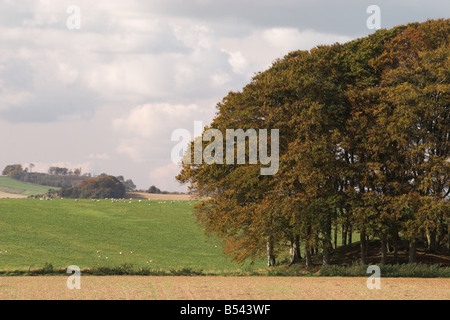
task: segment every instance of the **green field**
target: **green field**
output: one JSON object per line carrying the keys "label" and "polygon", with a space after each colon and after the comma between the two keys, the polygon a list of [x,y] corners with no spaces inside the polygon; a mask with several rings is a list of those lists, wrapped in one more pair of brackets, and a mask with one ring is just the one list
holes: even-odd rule
{"label": "green field", "polygon": [[43,194],[47,193],[49,189],[58,189],[60,188],[51,187],[22,182],[5,176],[0,176],[0,192],[4,192],[6,193],[23,195],[27,196]]}
{"label": "green field", "polygon": [[[95,267],[117,267],[129,262],[136,268],[146,267],[157,270],[164,270],[188,268],[207,271],[234,271],[245,267],[233,263],[230,258],[222,254],[220,241],[205,236],[202,228],[196,223],[192,208],[195,202],[191,201],[154,201],[144,200],[140,203],[136,200],[114,203],[109,200],[94,201],[90,200],[65,200],[58,199],[43,201],[36,199],[0,199],[0,270],[22,270],[42,268],[46,263],[52,264],[56,269],[76,265],[82,268]],[[254,264],[253,268],[264,268],[264,262]]]}

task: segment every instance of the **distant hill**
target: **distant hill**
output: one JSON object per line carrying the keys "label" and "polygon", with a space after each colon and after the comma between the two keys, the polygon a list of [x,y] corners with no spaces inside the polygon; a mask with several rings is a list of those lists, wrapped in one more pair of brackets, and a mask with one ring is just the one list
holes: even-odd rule
{"label": "distant hill", "polygon": [[[80,187],[84,181],[94,178],[99,178],[111,176],[105,173],[93,177],[90,173],[81,174],[81,169],[71,169],[63,167],[50,167],[47,173],[31,172],[31,167],[25,168],[20,164],[11,164],[13,165],[8,165],[3,169],[2,174],[3,175],[22,182],[52,187],[56,189],[62,188],[67,189]],[[124,187],[128,191],[135,191],[136,186],[131,179],[126,179],[122,176],[117,176],[116,178]]]}
{"label": "distant hill", "polygon": [[0,192],[10,194],[14,194],[27,196],[38,195],[47,193],[49,189],[59,190],[59,188],[49,186],[45,186],[29,183],[22,182],[5,176],[0,176]]}

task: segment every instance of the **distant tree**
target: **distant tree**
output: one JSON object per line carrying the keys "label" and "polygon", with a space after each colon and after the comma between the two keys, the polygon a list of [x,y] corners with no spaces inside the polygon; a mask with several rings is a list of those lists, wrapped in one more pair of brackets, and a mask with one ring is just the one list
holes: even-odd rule
{"label": "distant tree", "polygon": [[6,166],[2,173],[2,175],[3,175],[16,179],[20,178],[20,177],[24,172],[23,168],[21,164],[13,164],[15,165],[10,165]]}
{"label": "distant tree", "polygon": [[102,177],[98,177],[90,179],[83,181],[79,187],[73,188],[64,188],[60,190],[58,194],[62,197],[69,198],[93,199],[110,198],[123,198],[125,194],[125,188],[119,180],[112,176],[106,176]]}
{"label": "distant tree", "polygon": [[124,182],[122,182],[122,183],[127,191],[131,191],[136,189],[136,186],[131,179],[129,179]]}
{"label": "distant tree", "polygon": [[147,192],[151,194],[161,194],[161,190],[155,186],[153,184],[148,190]]}
{"label": "distant tree", "polygon": [[68,174],[69,169],[68,168],[54,167],[50,167],[48,171],[49,174],[52,175],[63,175],[63,176]]}

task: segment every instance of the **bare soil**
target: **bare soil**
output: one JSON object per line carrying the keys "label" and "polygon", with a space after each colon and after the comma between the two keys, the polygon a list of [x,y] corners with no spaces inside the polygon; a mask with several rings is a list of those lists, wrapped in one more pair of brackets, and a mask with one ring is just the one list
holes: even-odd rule
{"label": "bare soil", "polygon": [[81,300],[214,300],[222,299],[227,300],[237,299],[242,300],[328,300],[332,299],[349,300],[450,300],[450,279],[385,278],[381,278],[381,289],[368,290],[367,285],[367,278],[350,278],[334,277],[330,278],[290,277],[153,277],[131,276],[81,276],[81,290],[69,290],[66,284],[68,277],[62,276],[47,276],[43,277],[0,277],[0,300],[24,299],[29,300],[70,300],[74,299]]}

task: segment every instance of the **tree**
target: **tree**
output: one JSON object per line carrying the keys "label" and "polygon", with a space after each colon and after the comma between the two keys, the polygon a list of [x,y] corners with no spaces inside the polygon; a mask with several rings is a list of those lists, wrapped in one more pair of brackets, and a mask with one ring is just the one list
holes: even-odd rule
{"label": "tree", "polygon": [[124,183],[123,181],[122,183],[127,191],[132,191],[136,189],[136,186],[131,179],[127,179]]}
{"label": "tree", "polygon": [[148,191],[147,192],[151,194],[160,194],[161,192],[161,190],[153,185],[148,189]]}
{"label": "tree", "polygon": [[65,188],[61,189],[58,193],[61,197],[70,198],[98,199],[107,198],[123,198],[125,194],[125,187],[121,184],[119,180],[112,176],[105,176],[103,177],[98,177],[90,179],[83,181],[79,187],[73,188]]}
{"label": "tree", "polygon": [[[299,262],[298,243],[304,243],[306,265],[312,265],[310,248],[321,247],[323,266],[331,263],[332,233],[341,223],[345,232],[359,231],[361,240],[361,263],[367,263],[368,238],[380,238],[382,263],[387,261],[387,244],[401,238],[410,241],[410,262],[415,261],[416,244],[426,238],[429,249],[433,250],[449,237],[448,210],[450,165],[449,96],[450,67],[449,49],[450,21],[444,19],[395,27],[390,30],[380,30],[370,36],[341,45],[320,46],[309,51],[296,51],[273,63],[272,67],[256,76],[241,92],[230,92],[217,107],[217,115],[209,127],[218,130],[225,136],[226,129],[276,128],[280,130],[280,169],[274,176],[260,176],[258,166],[247,164],[183,164],[177,179],[183,183],[190,183],[190,190],[212,197],[197,207],[197,217],[207,231],[224,238],[226,252],[239,262],[266,256],[270,267],[275,264],[275,256],[286,247],[290,248],[292,262]],[[213,142],[203,145],[203,152]]]}
{"label": "tree", "polygon": [[21,176],[24,172],[22,165],[18,164],[13,164],[15,165],[9,165],[5,167],[2,173],[2,175],[10,177],[14,179],[17,179],[21,177]]}

